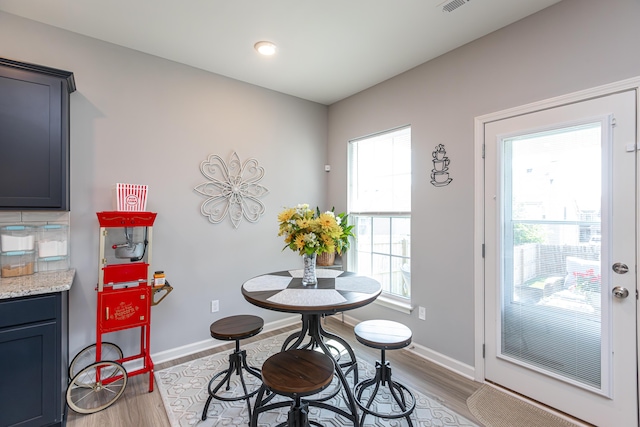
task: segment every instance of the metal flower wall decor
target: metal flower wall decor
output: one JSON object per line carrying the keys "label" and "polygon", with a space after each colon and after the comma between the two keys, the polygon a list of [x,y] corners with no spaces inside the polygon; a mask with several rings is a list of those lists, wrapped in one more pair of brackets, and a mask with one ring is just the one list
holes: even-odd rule
{"label": "metal flower wall decor", "polygon": [[264,175],[264,168],[259,165],[257,160],[252,158],[242,163],[234,151],[228,164],[219,156],[212,154],[200,164],[200,172],[209,180],[198,185],[193,189],[208,198],[201,205],[201,213],[212,223],[221,223],[228,215],[234,227],[237,229],[243,217],[248,221],[254,223],[258,221],[265,211],[265,206],[259,199],[270,191],[259,183]]}

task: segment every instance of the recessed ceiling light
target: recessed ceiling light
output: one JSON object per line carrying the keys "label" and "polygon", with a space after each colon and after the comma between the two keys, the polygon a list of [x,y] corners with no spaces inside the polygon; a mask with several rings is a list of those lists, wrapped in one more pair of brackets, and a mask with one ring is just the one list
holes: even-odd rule
{"label": "recessed ceiling light", "polygon": [[276,46],[274,43],[267,41],[260,41],[255,44],[254,47],[259,53],[266,56],[270,56],[275,54],[276,50]]}

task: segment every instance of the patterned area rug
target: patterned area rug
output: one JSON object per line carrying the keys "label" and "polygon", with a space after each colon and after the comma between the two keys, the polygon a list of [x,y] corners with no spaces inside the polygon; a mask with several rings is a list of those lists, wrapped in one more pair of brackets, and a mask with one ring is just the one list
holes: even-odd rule
{"label": "patterned area rug", "polygon": [[[245,401],[221,401],[213,398],[209,407],[206,420],[202,422],[201,417],[208,395],[209,380],[217,373],[228,367],[228,357],[231,351],[227,351],[155,372],[156,383],[159,390],[172,427],[195,426],[199,427],[249,425],[249,412]],[[437,401],[415,391],[416,407],[411,417],[414,426],[435,427],[476,427],[478,426],[462,416],[443,406]],[[250,366],[260,367],[266,358],[279,351],[282,344],[289,332],[249,344],[243,344],[241,348],[247,352],[247,361]],[[324,426],[344,426],[353,425],[347,419],[332,412],[312,407],[310,411],[310,418],[317,421]],[[260,414],[258,422],[259,426],[273,426],[286,420],[287,407]],[[407,425],[406,419],[394,420],[386,420],[368,415],[365,419],[365,426],[400,426]],[[381,413],[387,413],[389,409],[396,405],[387,393],[379,394],[374,403],[376,410]],[[242,387],[236,375],[232,375],[229,392],[223,386],[219,394],[224,397],[232,397],[242,394]],[[375,367],[362,360],[358,360],[359,379],[374,377]],[[330,404],[346,408],[344,397],[340,393],[328,401]],[[253,377],[245,375],[248,389],[254,390],[259,384]],[[323,393],[328,394],[338,386],[337,378]],[[347,376],[349,382],[353,387],[353,374]],[[250,402],[253,406],[254,397]]]}

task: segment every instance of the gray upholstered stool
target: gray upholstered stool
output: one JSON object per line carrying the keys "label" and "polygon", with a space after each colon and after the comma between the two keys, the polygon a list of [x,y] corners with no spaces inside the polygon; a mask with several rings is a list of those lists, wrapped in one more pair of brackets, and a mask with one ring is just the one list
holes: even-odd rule
{"label": "gray upholstered stool", "polygon": [[[229,401],[246,400],[250,418],[251,416],[251,409],[250,398],[258,392],[259,387],[249,393],[244,377],[243,371],[260,379],[262,379],[259,369],[249,366],[246,361],[246,350],[240,350],[240,340],[249,338],[256,335],[262,331],[264,324],[263,319],[257,316],[249,315],[237,315],[220,319],[210,325],[210,332],[212,337],[219,340],[235,341],[235,351],[229,355],[229,368],[214,375],[210,381],[208,386],[209,396],[206,402],[202,415],[202,420],[206,420],[208,408],[213,398],[223,401]],[[218,393],[222,385],[226,383],[226,390],[230,390],[230,382],[232,374],[236,374],[239,378],[243,388],[243,394],[239,396],[227,397],[229,396],[220,396]],[[224,376],[216,386],[212,386],[220,376]]]}
{"label": "gray upholstered stool", "polygon": [[[416,401],[413,393],[403,385],[391,379],[391,365],[385,359],[385,351],[391,349],[398,349],[406,347],[411,343],[412,333],[410,329],[404,325],[396,322],[384,320],[372,320],[359,323],[354,329],[355,336],[359,342],[369,347],[381,350],[381,360],[376,362],[376,372],[375,377],[360,381],[354,388],[356,402],[363,412],[359,425],[364,425],[365,417],[369,414],[382,418],[391,419],[406,418],[409,426],[413,426],[410,415],[415,408]],[[399,407],[399,411],[391,411],[387,413],[381,413],[371,409],[379,390],[381,386],[387,386],[390,394]],[[363,404],[362,400],[363,392],[370,387],[375,387]]]}
{"label": "gray upholstered stool", "polygon": [[[323,427],[319,423],[308,419],[308,407],[313,406],[332,411],[348,418],[353,422],[357,423],[357,416],[351,415],[339,408],[334,407],[321,400],[306,400],[302,398],[319,393],[331,384],[336,367],[333,359],[323,353],[311,350],[295,349],[274,354],[265,361],[262,367],[263,384],[257,395],[250,426],[257,427],[258,417],[261,413],[272,409],[290,406],[287,421],[280,424],[276,427],[286,426],[291,427],[306,427],[313,425]],[[292,400],[271,403],[267,403],[276,395],[288,397]],[[268,397],[264,398],[266,392],[272,392]]]}

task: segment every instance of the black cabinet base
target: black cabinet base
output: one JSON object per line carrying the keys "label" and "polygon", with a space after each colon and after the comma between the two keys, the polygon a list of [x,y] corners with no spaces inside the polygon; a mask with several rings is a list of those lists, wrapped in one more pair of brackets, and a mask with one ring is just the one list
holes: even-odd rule
{"label": "black cabinet base", "polygon": [[64,292],[4,300],[0,300],[0,379],[0,415],[0,427],[20,426],[27,427],[62,426],[66,424],[66,403],[64,399],[67,381],[68,345],[67,313],[68,291]]}

